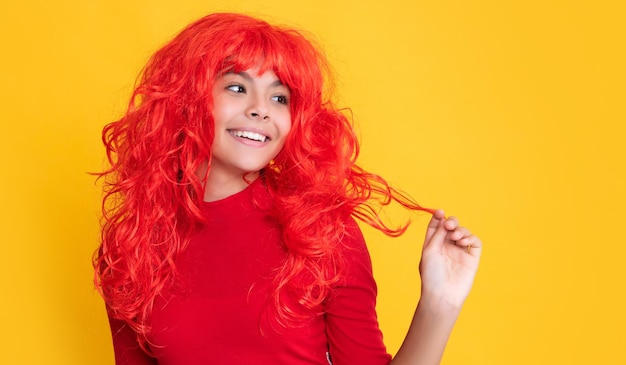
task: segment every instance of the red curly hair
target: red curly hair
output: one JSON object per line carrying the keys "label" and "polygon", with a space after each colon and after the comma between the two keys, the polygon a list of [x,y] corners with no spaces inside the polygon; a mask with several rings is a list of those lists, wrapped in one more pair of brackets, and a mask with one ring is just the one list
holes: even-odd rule
{"label": "red curly hair", "polygon": [[[287,257],[276,277],[274,293],[276,314],[283,323],[304,313],[301,309],[318,308],[341,275],[337,246],[345,233],[346,218],[351,215],[392,236],[402,234],[407,227],[390,228],[381,221],[377,211],[394,200],[410,210],[425,210],[409,198],[393,189],[379,176],[366,172],[355,164],[359,151],[359,145],[350,121],[342,110],[335,108],[331,102],[332,80],[327,62],[321,51],[298,31],[268,24],[264,21],[238,14],[219,13],[207,16],[193,23],[153,55],[144,69],[131,98],[127,112],[121,119],[106,126],[103,131],[103,139],[111,167],[99,175],[105,178],[105,189],[101,245],[94,256],[96,284],[105,300],[110,316],[125,321],[144,339],[150,330],[150,318],[154,299],[168,290],[176,275],[176,257],[183,250],[204,220],[199,207],[204,194],[206,176],[196,176],[200,166],[210,160],[215,125],[212,116],[212,90],[215,79],[226,72],[237,72],[260,66],[260,71],[271,69],[291,91],[290,105],[293,124],[284,148],[261,173],[274,202],[274,213],[281,224]],[[297,277],[300,308],[291,308],[281,302],[279,293],[294,285]]]}

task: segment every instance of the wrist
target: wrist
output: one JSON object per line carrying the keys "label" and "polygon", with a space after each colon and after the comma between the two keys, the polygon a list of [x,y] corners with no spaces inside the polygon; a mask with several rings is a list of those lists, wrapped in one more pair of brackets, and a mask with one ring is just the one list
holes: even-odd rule
{"label": "wrist", "polygon": [[423,309],[432,315],[451,317],[456,318],[459,314],[462,308],[463,302],[458,302],[449,300],[445,296],[432,293],[422,292],[419,300],[418,307],[423,307]]}

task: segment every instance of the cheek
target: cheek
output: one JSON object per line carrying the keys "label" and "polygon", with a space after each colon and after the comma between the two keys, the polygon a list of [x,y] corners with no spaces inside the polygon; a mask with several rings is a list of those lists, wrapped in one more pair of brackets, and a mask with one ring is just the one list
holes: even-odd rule
{"label": "cheek", "polygon": [[287,124],[286,122],[283,129],[284,131],[285,137],[289,135],[291,131],[292,123],[291,125],[291,120],[288,120]]}
{"label": "cheek", "polygon": [[278,130],[280,135],[279,150],[280,151],[283,149],[286,142],[288,140],[292,130],[292,122],[288,115],[284,118],[281,118],[280,122],[277,125]]}
{"label": "cheek", "polygon": [[283,118],[281,118],[281,128],[284,135],[287,136],[291,130],[293,121],[291,117],[291,116],[290,112],[286,112]]}
{"label": "cheek", "polygon": [[213,96],[212,108],[210,109],[212,115],[216,122],[216,123],[220,122],[228,117],[229,113],[232,113],[233,106],[231,101],[228,99],[223,97],[219,93]]}
{"label": "cheek", "polygon": [[211,113],[214,124],[215,129],[220,129],[225,128],[228,123],[228,121],[232,119],[232,113],[225,105],[221,105],[213,109]]}

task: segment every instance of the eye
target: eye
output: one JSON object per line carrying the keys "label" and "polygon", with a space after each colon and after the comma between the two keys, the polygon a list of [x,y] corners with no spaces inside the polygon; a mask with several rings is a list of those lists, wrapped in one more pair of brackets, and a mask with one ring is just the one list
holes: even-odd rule
{"label": "eye", "polygon": [[288,101],[288,97],[284,95],[276,95],[271,98],[271,100],[275,101],[281,104],[287,105],[289,100]]}
{"label": "eye", "polygon": [[236,93],[245,93],[246,91],[244,87],[242,85],[238,84],[227,85],[226,89]]}

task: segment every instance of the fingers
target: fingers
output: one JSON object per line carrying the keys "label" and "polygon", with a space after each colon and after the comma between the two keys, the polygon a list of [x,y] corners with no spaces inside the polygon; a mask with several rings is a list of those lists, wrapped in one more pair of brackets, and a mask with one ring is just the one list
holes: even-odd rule
{"label": "fingers", "polygon": [[445,220],[444,226],[448,231],[452,231],[458,227],[459,223],[457,218],[453,216],[450,217],[446,219]]}
{"label": "fingers", "polygon": [[436,229],[438,226],[440,221],[445,218],[445,215],[443,210],[436,210],[433,214],[431,220],[430,220],[428,228]]}
{"label": "fingers", "polygon": [[454,244],[460,247],[467,247],[468,245],[472,245],[477,244],[476,239],[466,227],[460,226],[457,217],[449,217],[444,221],[443,225],[446,230],[446,235],[445,242],[449,243]]}
{"label": "fingers", "polygon": [[436,210],[433,214],[427,228],[426,235],[425,243],[428,244],[431,240],[433,235],[437,229],[440,225],[442,220],[446,217],[443,210]]}
{"label": "fingers", "polygon": [[[424,245],[424,249],[430,246],[439,247],[445,242],[447,234],[448,233],[445,227],[445,218],[437,219],[434,215],[429,225],[427,233],[427,237]],[[432,226],[436,223],[436,226]]]}
{"label": "fingers", "polygon": [[426,237],[425,246],[433,245],[443,245],[444,243],[453,244],[465,250],[474,256],[480,255],[482,247],[482,242],[475,236],[466,227],[460,226],[458,219],[454,216],[446,218],[443,210],[436,210],[428,225]]}
{"label": "fingers", "polygon": [[460,227],[460,226],[449,232],[448,237],[449,241],[458,241],[472,234],[470,232],[466,227]]}
{"label": "fingers", "polygon": [[480,257],[482,250],[482,243],[479,238],[475,236],[470,234],[469,236],[463,238],[455,243],[458,246],[462,247],[471,255],[475,257]]}

